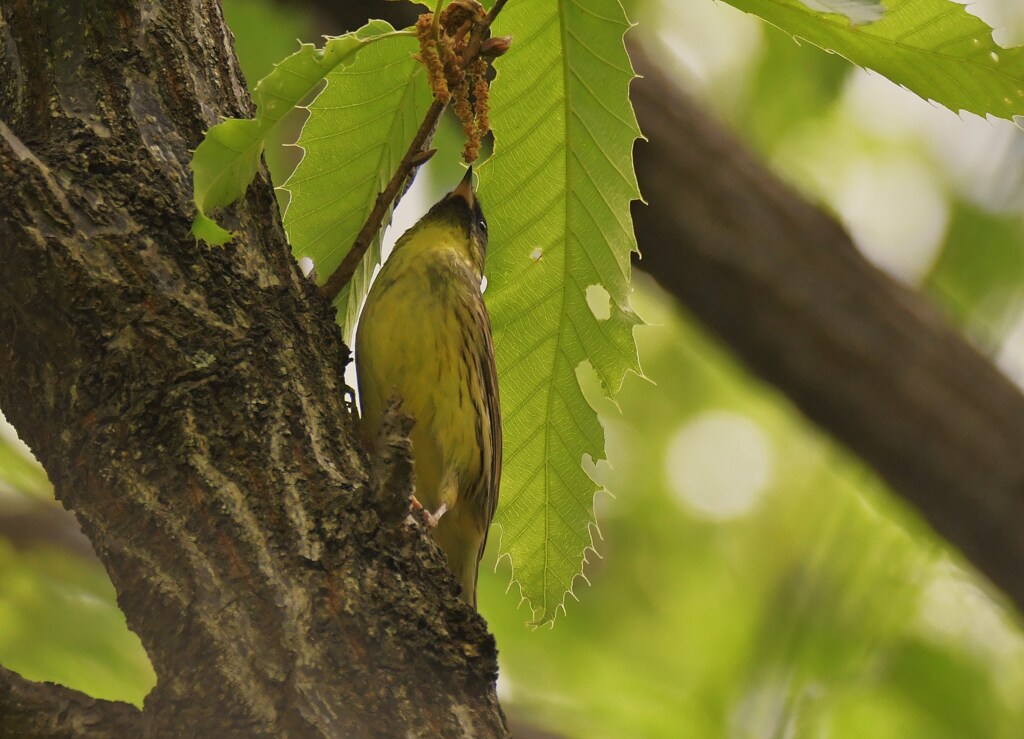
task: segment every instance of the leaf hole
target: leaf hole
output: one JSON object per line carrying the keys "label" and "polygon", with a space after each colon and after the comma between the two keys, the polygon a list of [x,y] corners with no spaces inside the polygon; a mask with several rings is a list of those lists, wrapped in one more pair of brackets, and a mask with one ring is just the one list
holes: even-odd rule
{"label": "leaf hole", "polygon": [[607,290],[601,286],[595,284],[587,287],[586,292],[586,297],[588,306],[596,319],[600,321],[607,320],[611,315],[611,299]]}

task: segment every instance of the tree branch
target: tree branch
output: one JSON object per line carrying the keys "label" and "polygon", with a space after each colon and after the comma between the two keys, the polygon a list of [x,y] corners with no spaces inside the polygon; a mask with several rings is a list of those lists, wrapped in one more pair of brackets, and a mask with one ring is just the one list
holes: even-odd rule
{"label": "tree branch", "polygon": [[429,159],[429,146],[438,123],[447,105],[435,99],[432,103],[398,167],[385,187],[376,197],[373,208],[351,247],[336,269],[319,289],[322,295],[328,300],[334,300],[351,279],[374,238],[378,233],[389,210],[406,189],[405,185],[416,168]]}
{"label": "tree branch", "polygon": [[637,235],[643,252],[642,267],[721,337],[756,372],[783,391],[808,416],[873,466],[927,521],[1024,610],[1024,396],[923,299],[867,263],[834,219],[802,198],[755,158],[744,145],[705,114],[649,61],[640,57],[638,67],[644,78],[633,83],[634,100],[640,124],[651,142],[637,148],[637,172],[648,206],[635,207]]}
{"label": "tree branch", "polygon": [[51,683],[38,683],[27,680],[0,666],[0,739],[23,739],[27,737],[63,737],[69,739],[80,737],[92,739],[120,739],[131,736],[139,736],[141,712],[129,704],[95,699],[83,693]]}
{"label": "tree branch", "polygon": [[298,271],[282,232],[272,188],[263,175],[227,215],[239,237],[225,249],[197,245],[188,233],[191,216],[188,161],[204,130],[223,117],[244,117],[252,111],[217,0],[175,0],[72,4],[56,1],[0,5],[0,308],[0,406],[46,468],[59,500],[75,513],[114,583],[120,606],[146,649],[159,679],[145,706],[143,736],[361,736],[370,735],[493,736],[507,733],[494,689],[496,649],[482,619],[460,601],[442,555],[422,528],[383,519],[352,416],[345,409],[343,375],[347,357],[329,306]]}
{"label": "tree branch", "polygon": [[41,546],[58,547],[71,554],[81,557],[93,559],[95,555],[87,538],[83,535],[77,522],[71,513],[47,501],[28,499],[0,507],[0,537],[17,548],[31,548]]}

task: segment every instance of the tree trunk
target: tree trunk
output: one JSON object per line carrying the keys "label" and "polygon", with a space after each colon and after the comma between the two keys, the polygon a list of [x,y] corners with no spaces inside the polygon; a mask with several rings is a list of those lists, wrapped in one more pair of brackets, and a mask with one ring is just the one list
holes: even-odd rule
{"label": "tree trunk", "polygon": [[217,1],[155,0],[114,3],[2,0],[0,24],[0,406],[46,467],[61,502],[75,513],[110,575],[129,625],[141,638],[159,679],[142,712],[0,671],[0,736],[493,736],[507,733],[495,693],[496,649],[481,617],[460,602],[441,554],[421,527],[404,523],[412,480],[402,419],[395,417],[387,454],[368,467],[345,396],[343,371],[348,358],[328,306],[298,271],[287,246],[269,181],[262,175],[228,217],[238,237],[223,249],[197,244],[189,234],[192,207],[188,161],[204,131],[223,117],[249,115],[252,109]]}

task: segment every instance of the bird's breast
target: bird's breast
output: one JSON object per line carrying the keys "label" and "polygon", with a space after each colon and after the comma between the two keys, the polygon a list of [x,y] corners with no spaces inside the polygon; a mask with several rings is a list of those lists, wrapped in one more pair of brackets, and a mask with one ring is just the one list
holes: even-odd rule
{"label": "bird's breast", "polygon": [[394,254],[371,291],[360,322],[356,347],[357,365],[364,418],[374,435],[379,427],[379,417],[394,392],[402,398],[402,410],[416,420],[412,436],[417,478],[417,495],[425,495],[424,505],[434,504],[431,493],[421,489],[439,486],[443,478],[454,471],[464,479],[479,476],[482,462],[480,448],[486,444],[481,369],[487,323],[478,279],[458,255],[411,252]]}

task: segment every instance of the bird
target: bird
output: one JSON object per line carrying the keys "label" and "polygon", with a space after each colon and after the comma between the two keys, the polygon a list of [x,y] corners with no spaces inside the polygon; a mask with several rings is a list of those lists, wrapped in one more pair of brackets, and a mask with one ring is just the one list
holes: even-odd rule
{"label": "bird", "polygon": [[400,237],[369,290],[356,332],[355,355],[357,382],[364,436],[371,448],[377,437],[390,399],[399,397],[401,412],[414,420],[410,435],[415,483],[413,506],[418,502],[461,589],[460,598],[475,608],[479,564],[498,500],[502,458],[502,434],[498,385],[490,318],[481,293],[489,229],[473,184],[473,170],[470,166],[461,182]]}

